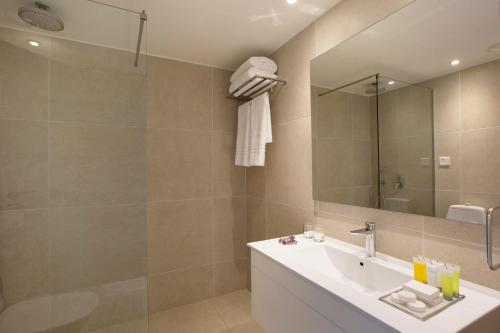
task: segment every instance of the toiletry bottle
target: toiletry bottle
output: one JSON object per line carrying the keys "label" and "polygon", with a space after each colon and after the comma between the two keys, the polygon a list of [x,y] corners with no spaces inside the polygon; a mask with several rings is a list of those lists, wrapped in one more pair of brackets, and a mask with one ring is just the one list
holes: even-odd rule
{"label": "toiletry bottle", "polygon": [[459,287],[460,279],[460,266],[456,265],[451,265],[452,273],[453,271],[452,285],[454,297],[458,297],[459,296],[459,292],[460,286]]}
{"label": "toiletry bottle", "polygon": [[435,260],[433,259],[429,259],[426,264],[427,274],[427,283],[433,287],[437,287],[437,274],[438,266]]}
{"label": "toiletry bottle", "polygon": [[442,277],[442,291],[444,299],[449,300],[453,299],[453,270],[449,265],[445,265],[445,268]]}
{"label": "toiletry bottle", "polygon": [[414,267],[414,278],[415,280],[423,283],[427,283],[427,271],[426,262],[425,262],[423,257],[421,256],[417,256],[419,257],[414,257],[413,261]]}

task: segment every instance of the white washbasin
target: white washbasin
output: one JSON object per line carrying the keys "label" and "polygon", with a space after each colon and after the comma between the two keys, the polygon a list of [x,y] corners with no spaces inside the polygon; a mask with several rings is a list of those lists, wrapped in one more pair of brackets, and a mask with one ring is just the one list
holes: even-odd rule
{"label": "white washbasin", "polygon": [[380,294],[396,288],[411,279],[411,277],[403,273],[392,268],[387,264],[376,258],[366,258],[358,252],[347,249],[343,249],[325,244],[321,246],[308,248],[297,251],[291,255],[289,259],[301,264],[324,275],[356,290],[368,294]]}

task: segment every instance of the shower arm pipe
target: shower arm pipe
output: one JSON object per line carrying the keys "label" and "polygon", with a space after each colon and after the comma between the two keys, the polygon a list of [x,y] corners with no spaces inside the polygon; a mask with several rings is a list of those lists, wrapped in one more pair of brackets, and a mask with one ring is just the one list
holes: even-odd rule
{"label": "shower arm pipe", "polygon": [[141,12],[128,9],[110,4],[94,0],[87,0],[87,1],[101,5],[132,13],[138,14],[140,19],[140,22],[138,39],[134,64],[135,67],[139,66],[138,65],[142,40],[142,38],[144,27],[144,23],[146,22],[148,18],[146,13],[144,9]]}
{"label": "shower arm pipe", "polygon": [[318,94],[318,97],[322,97],[326,95],[342,89],[352,85],[366,80],[373,77],[377,77],[381,74],[377,73],[376,74],[370,75],[368,76],[355,81],[341,86],[333,89],[331,89],[322,93]]}

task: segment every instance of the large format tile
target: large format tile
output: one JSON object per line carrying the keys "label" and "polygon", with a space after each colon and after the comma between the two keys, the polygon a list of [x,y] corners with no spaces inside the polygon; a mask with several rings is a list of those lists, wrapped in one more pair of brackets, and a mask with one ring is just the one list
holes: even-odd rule
{"label": "large format tile", "polygon": [[236,145],[236,139],[235,135],[227,134],[223,132],[215,132],[214,135],[215,139],[214,146],[214,193],[215,197],[226,197],[246,195],[246,180],[245,178],[246,168],[237,166],[234,166]]}
{"label": "large format tile", "polygon": [[383,225],[378,225],[376,233],[376,243],[377,251],[407,261],[412,261],[412,257],[418,254],[423,254],[423,234],[420,232],[412,231],[390,227]]}
{"label": "large format tile", "polygon": [[128,206],[63,207],[50,209],[49,234],[51,246],[50,267],[50,284],[51,292],[56,293],[101,285],[107,283],[122,281],[144,276],[147,271],[146,205]]}
{"label": "large format tile", "polygon": [[48,181],[48,126],[46,122],[21,121],[7,120],[0,120],[0,157],[1,161],[0,168],[0,209],[28,209],[46,207],[47,203]]}
{"label": "large format tile", "polygon": [[[48,89],[49,63],[48,58],[50,42],[48,38],[35,34],[8,29],[0,28],[0,118],[39,120],[46,120],[48,112]],[[36,40],[40,42],[41,46],[35,49],[28,45],[27,40]]]}
{"label": "large format tile", "polygon": [[189,129],[208,130],[212,129],[212,69],[209,67],[153,57],[149,57],[148,72],[148,127],[166,128],[173,129]]}
{"label": "large format tile", "polygon": [[154,129],[148,129],[148,201],[205,198],[211,196],[212,192],[212,133],[203,131],[178,131]]}
{"label": "large format tile", "polygon": [[213,276],[213,266],[202,267],[176,271],[152,276],[149,277],[148,291],[149,309],[150,313],[166,310],[174,307],[191,303],[203,300],[213,296],[213,287],[214,283]]}
{"label": "large format tile", "polygon": [[245,288],[247,284],[248,274],[247,276],[248,259],[241,259],[234,261],[230,262],[218,263],[214,264],[214,295],[221,295]]}
{"label": "large format tile", "polygon": [[252,167],[246,169],[246,183],[247,195],[250,196],[264,199],[266,194],[266,167]]}
{"label": "large format tile", "polygon": [[423,83],[427,86],[432,87],[433,91],[434,116],[435,120],[435,131],[440,132],[460,129],[460,73],[457,72]]}
{"label": "large format tile", "polygon": [[240,196],[239,198],[215,199],[214,204],[214,229],[213,234],[214,260],[216,263],[236,260],[246,257],[246,198]]}
{"label": "large format tile", "polygon": [[234,99],[228,98],[229,93],[230,79],[232,72],[230,71],[219,69],[213,69],[213,114],[214,120],[213,129],[232,133],[236,133],[237,119],[238,101]]}
{"label": "large format tile", "polygon": [[46,209],[40,210],[6,211],[0,212],[0,270],[3,283],[3,291],[5,299],[8,305],[24,300],[48,293],[49,289],[48,278],[49,266],[48,213]]}
{"label": "large format tile", "polygon": [[353,121],[351,106],[351,94],[338,91],[319,97],[318,98],[316,116],[317,136],[323,138],[329,138],[352,139],[353,135]]}
{"label": "large format tile", "polygon": [[[460,185],[461,160],[460,147],[460,136],[459,132],[448,132],[435,135],[435,173],[436,189],[445,190],[458,190]],[[451,161],[451,165],[448,167],[439,167],[439,157],[450,157]]]}
{"label": "large format tile", "polygon": [[212,200],[208,199],[175,201],[152,203],[148,204],[148,241],[149,273],[154,274],[210,264],[212,259],[212,243],[210,235],[212,234]]}
{"label": "large format tile", "polygon": [[306,209],[313,210],[314,206],[312,192],[312,187],[311,134],[311,117],[306,117],[273,127],[273,137],[274,141],[270,148],[267,152],[266,183],[267,196],[268,200]]}
{"label": "large format tile", "polygon": [[50,205],[55,206],[72,206],[85,205],[142,203],[146,201],[146,195],[145,130],[136,128],[84,125],[61,123],[50,123]]}
{"label": "large format tile", "polygon": [[265,200],[249,197],[247,199],[247,241],[249,242],[260,241],[266,239],[266,204]]}
{"label": "large format tile", "polygon": [[281,237],[294,234],[299,234],[303,232],[303,224],[312,224],[314,221],[314,212],[312,211],[302,209],[269,202],[268,205],[268,213],[266,225],[267,231],[267,238],[272,238]]}

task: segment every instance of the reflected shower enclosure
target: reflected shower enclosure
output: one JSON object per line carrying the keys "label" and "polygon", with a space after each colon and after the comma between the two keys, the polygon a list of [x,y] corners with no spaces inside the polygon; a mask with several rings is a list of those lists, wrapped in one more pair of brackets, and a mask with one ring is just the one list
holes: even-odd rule
{"label": "reflected shower enclosure", "polygon": [[313,178],[314,196],[316,200],[409,213],[433,216],[434,210],[433,92],[433,90],[424,86],[407,84],[398,80],[378,75],[374,75],[337,88],[329,88],[312,85],[313,149]]}
{"label": "reflected shower enclosure", "polygon": [[[146,57],[141,55],[138,67],[134,66],[139,18],[136,14],[80,0],[78,6],[107,15],[116,23],[102,28],[104,34],[113,34],[131,42],[127,51],[97,46],[71,40],[67,34],[64,39],[29,26],[19,19],[9,27],[0,27],[0,258],[1,297],[4,304],[0,322],[0,333],[73,332],[92,332],[121,323],[130,323],[130,332],[148,333],[146,193]],[[65,27],[69,29],[74,22],[64,21]]]}

